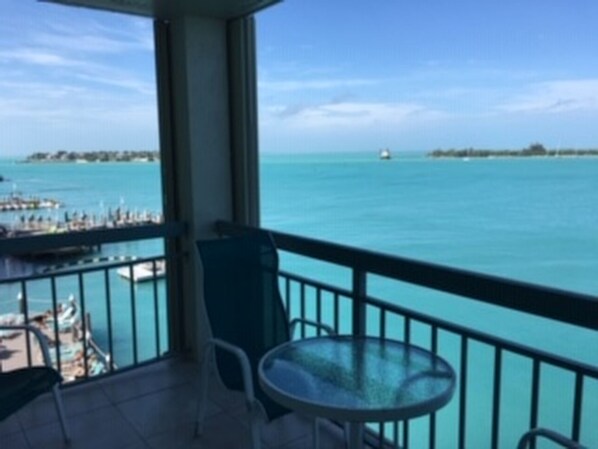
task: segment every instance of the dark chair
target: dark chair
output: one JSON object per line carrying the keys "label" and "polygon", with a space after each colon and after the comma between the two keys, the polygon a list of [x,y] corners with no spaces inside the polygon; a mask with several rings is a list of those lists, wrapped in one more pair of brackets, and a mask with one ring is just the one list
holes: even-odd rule
{"label": "dark chair", "polygon": [[32,366],[0,373],[0,422],[11,415],[43,393],[52,392],[65,443],[69,443],[70,439],[62,402],[59,385],[62,380],[61,376],[52,366],[47,343],[45,338],[39,329],[30,325],[21,324],[17,325],[0,325],[0,330],[11,331],[24,331],[32,333],[39,345],[45,366]]}
{"label": "dark chair", "polygon": [[[270,234],[259,231],[236,237],[196,242],[201,261],[204,299],[213,338],[206,344],[202,366],[202,380],[196,434],[201,434],[207,396],[207,382],[209,375],[209,364],[214,358],[221,379],[225,386],[232,390],[244,391],[250,416],[253,449],[260,448],[260,427],[262,410],[270,420],[290,412],[265,395],[257,382],[257,369],[260,358],[270,349],[289,340],[297,323],[302,322],[322,328],[329,333],[334,333],[330,327],[307,320],[294,320],[289,323],[279,291],[278,282],[278,255]],[[314,441],[317,442],[317,426],[314,426]]]}
{"label": "dark chair", "polygon": [[552,430],[541,428],[536,428],[525,433],[521,438],[516,449],[526,449],[531,442],[540,437],[550,440],[568,449],[587,449],[586,447]]}

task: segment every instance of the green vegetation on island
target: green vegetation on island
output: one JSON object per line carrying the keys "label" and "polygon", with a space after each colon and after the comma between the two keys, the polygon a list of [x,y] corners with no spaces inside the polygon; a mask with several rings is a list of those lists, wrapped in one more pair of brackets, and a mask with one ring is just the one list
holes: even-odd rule
{"label": "green vegetation on island", "polygon": [[519,150],[492,150],[468,148],[466,149],[451,149],[447,150],[437,149],[427,154],[428,157],[437,158],[477,158],[500,157],[566,157],[589,156],[598,156],[598,149],[546,149],[541,143],[534,143],[523,149]]}
{"label": "green vegetation on island", "polygon": [[24,162],[31,163],[75,162],[81,163],[82,162],[152,162],[160,160],[160,156],[158,151],[87,151],[83,152],[67,151],[62,150],[53,153],[45,152],[37,152],[27,156]]}

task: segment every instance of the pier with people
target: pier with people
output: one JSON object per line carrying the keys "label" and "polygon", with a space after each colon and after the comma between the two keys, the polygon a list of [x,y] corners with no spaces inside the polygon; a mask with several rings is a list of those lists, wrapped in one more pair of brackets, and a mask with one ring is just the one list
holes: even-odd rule
{"label": "pier with people", "polygon": [[38,234],[96,230],[151,224],[158,224],[163,222],[163,214],[154,212],[123,209],[118,206],[113,213],[111,209],[105,214],[91,214],[84,211],[65,212],[62,219],[57,219],[49,216],[45,217],[40,214],[22,214],[11,224],[4,224],[5,233],[4,237],[19,237]]}

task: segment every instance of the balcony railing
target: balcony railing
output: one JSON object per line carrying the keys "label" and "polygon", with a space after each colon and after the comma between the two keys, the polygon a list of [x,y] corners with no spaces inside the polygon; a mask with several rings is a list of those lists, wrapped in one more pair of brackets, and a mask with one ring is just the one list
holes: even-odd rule
{"label": "balcony railing", "polygon": [[[342,274],[323,281],[307,269],[299,273],[281,272],[281,289],[290,318],[298,316],[330,324],[340,333],[366,334],[402,340],[425,347],[447,359],[454,367],[459,377],[459,388],[452,402],[436,414],[403,423],[372,423],[367,437],[380,447],[426,448],[513,447],[519,435],[529,428],[541,426],[553,428],[589,446],[598,446],[598,433],[594,424],[598,413],[598,374],[597,361],[598,300],[592,297],[362,250],[273,231],[274,239],[283,256],[301,257],[310,262],[304,265],[327,263]],[[142,262],[156,264],[166,256],[158,255],[140,260],[115,260],[99,265],[60,268],[39,274],[0,281],[3,300],[21,295],[20,311],[26,321],[34,319],[34,311],[50,311],[46,316],[46,332],[49,339],[58,342],[65,338],[61,325],[59,304],[70,294],[75,296],[81,317],[90,316],[91,320],[82,320],[79,336],[91,333],[92,339],[80,338],[81,364],[76,380],[88,379],[99,373],[93,369],[98,357],[105,357],[106,374],[162,357],[172,348],[168,332],[174,318],[168,314],[165,283],[155,278],[143,285],[132,283],[117,274],[124,267],[132,276],[135,264]],[[65,246],[74,243],[97,244],[180,235],[180,230],[151,229],[146,233],[76,236],[74,240],[62,236],[56,241],[24,241],[26,248]],[[523,322],[523,328],[540,328],[539,335],[562,332],[562,340],[572,340],[580,335],[587,344],[574,355],[553,346],[530,343],[520,334],[502,330],[508,320]],[[73,352],[56,343],[52,350],[58,367],[66,374]],[[223,234],[242,232],[247,229],[220,222],[216,228]],[[469,319],[455,320],[444,305],[461,310]],[[32,342],[25,340],[27,362],[31,363],[36,351]],[[24,249],[14,241],[3,241],[0,245],[3,254],[5,249]],[[429,297],[439,297],[429,310],[420,309]],[[381,282],[392,282],[391,288],[380,288]],[[300,329],[303,336],[310,335],[311,329]]]}
{"label": "balcony railing", "polygon": [[[598,298],[366,251],[272,231],[278,248],[285,253],[304,257],[315,263],[325,262],[344,269],[349,286],[344,287],[287,272],[281,272],[281,289],[290,318],[298,316],[327,323],[342,333],[364,334],[399,339],[425,347],[447,359],[454,366],[459,378],[458,390],[451,404],[439,412],[428,417],[401,423],[371,424],[369,438],[377,438],[379,446],[442,448],[488,447],[493,449],[515,447],[517,438],[528,429],[540,426],[551,427],[591,447],[598,445],[598,434],[595,424],[598,414],[598,334]],[[589,345],[578,353],[588,360],[580,360],[523,342],[519,335],[499,336],[499,328],[509,319],[522,321],[524,327],[541,326],[540,333],[562,332],[565,340],[578,333]],[[497,319],[482,326],[464,325],[434,314],[417,311],[418,301],[398,303],[402,290],[413,292],[414,285],[427,288],[423,296],[436,296],[474,317],[483,302],[487,314]],[[401,282],[386,290],[386,298],[376,298],[368,289],[370,279],[373,291],[381,279]],[[219,221],[216,228],[223,235],[234,234],[248,229]],[[302,329],[303,337],[311,330]],[[452,293],[450,300],[444,293]]]}
{"label": "balcony railing", "polygon": [[[132,367],[164,357],[171,350],[166,285],[163,274],[170,262],[163,253],[149,257],[103,256],[79,259],[72,263],[46,264],[35,274],[12,277],[0,281],[0,318],[6,324],[13,322],[33,323],[42,329],[50,344],[53,363],[67,381],[78,381]],[[56,248],[103,245],[175,236],[181,233],[180,227],[157,225],[115,230],[6,239],[0,240],[1,254],[30,253],[42,250],[46,253]],[[7,367],[38,363],[38,349],[26,334],[3,335],[5,345],[11,355],[2,362]]]}

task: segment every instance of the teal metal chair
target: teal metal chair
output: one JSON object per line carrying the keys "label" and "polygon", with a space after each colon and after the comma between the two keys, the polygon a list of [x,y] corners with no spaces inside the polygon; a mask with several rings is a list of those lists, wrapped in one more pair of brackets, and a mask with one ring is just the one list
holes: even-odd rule
{"label": "teal metal chair", "polygon": [[552,441],[557,444],[568,449],[588,449],[588,448],[566,437],[561,434],[551,430],[543,428],[536,428],[525,433],[521,438],[516,449],[524,449],[528,448],[531,442],[540,437]]}
{"label": "teal metal chair", "polygon": [[[260,434],[261,418],[264,413],[271,420],[291,412],[270,399],[259,387],[257,369],[260,358],[269,350],[278,345],[290,340],[295,326],[300,323],[316,326],[328,333],[335,333],[330,327],[308,320],[295,319],[289,322],[279,293],[278,256],[273,240],[268,232],[251,232],[241,236],[196,242],[202,265],[202,276],[204,299],[212,333],[212,337],[204,348],[201,379],[202,383],[198,408],[196,435],[200,435],[203,429],[210,363],[215,360],[218,372],[222,381],[227,388],[244,392],[251,421],[251,436],[253,449],[260,448]],[[318,441],[317,425],[314,425],[314,448]]]}
{"label": "teal metal chair", "polygon": [[65,416],[59,385],[62,380],[61,375],[53,368],[47,343],[45,338],[39,329],[33,326],[24,324],[16,325],[0,325],[0,330],[7,331],[21,331],[30,332],[37,340],[42,353],[44,366],[32,366],[0,373],[0,421],[2,421],[42,394],[51,391],[53,396],[65,443],[69,444],[70,440],[69,432]]}

